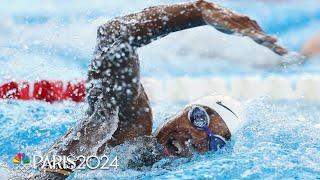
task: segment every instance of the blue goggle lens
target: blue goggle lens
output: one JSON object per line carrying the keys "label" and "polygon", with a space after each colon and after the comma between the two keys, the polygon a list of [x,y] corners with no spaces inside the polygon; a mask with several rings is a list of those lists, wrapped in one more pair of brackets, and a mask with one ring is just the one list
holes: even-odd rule
{"label": "blue goggle lens", "polygon": [[209,150],[216,151],[219,149],[223,148],[226,144],[226,141],[221,138],[217,136],[210,136],[209,139]]}
{"label": "blue goggle lens", "polygon": [[207,126],[208,126],[209,122],[209,117],[207,113],[203,108],[199,107],[195,107],[190,111],[189,115],[189,119],[190,121],[195,127],[203,129],[204,128]]}
{"label": "blue goggle lens", "polygon": [[209,150],[213,151],[217,151],[218,149],[222,148],[226,145],[226,141],[223,137],[216,135],[214,135],[208,126],[209,126],[209,116],[205,109],[204,108],[199,106],[194,106],[189,112],[188,117],[190,121],[195,127],[204,131],[208,134],[209,140]]}

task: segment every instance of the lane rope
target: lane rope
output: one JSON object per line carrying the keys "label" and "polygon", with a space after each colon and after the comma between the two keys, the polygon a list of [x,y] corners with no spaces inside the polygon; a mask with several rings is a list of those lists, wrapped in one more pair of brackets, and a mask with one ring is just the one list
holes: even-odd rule
{"label": "lane rope", "polygon": [[[278,100],[297,99],[302,99],[320,101],[320,76],[314,75],[306,75],[299,77],[287,77],[275,76],[263,78],[257,76],[239,77],[227,79],[217,77],[207,78],[194,78],[186,77],[167,79],[146,78],[142,79],[142,83],[149,97],[153,101],[189,101],[215,92],[220,94],[227,95],[240,99],[250,99],[265,96]],[[14,81],[3,83],[0,87],[0,99],[40,100],[52,103],[67,100],[77,102],[83,102],[85,99],[85,81],[40,80],[35,82],[19,81]]]}
{"label": "lane rope", "polygon": [[73,82],[69,82],[65,83],[63,81],[43,80],[34,82],[31,86],[31,82],[24,81],[16,82],[18,81],[13,81],[5,83],[0,86],[0,98],[5,99],[9,99],[32,100],[37,100],[44,101],[52,103],[54,102],[68,100],[76,102],[80,102],[84,101],[85,97],[85,86],[84,81]]}

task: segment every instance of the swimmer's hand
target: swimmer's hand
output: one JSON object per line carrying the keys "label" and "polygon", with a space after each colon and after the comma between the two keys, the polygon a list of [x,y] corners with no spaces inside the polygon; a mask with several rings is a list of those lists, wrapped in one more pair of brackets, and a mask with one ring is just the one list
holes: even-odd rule
{"label": "swimmer's hand", "polygon": [[199,0],[197,3],[198,8],[202,11],[203,18],[206,23],[213,26],[218,30],[224,33],[231,34],[238,34],[243,36],[247,36],[253,39],[257,43],[269,48],[276,53],[280,55],[284,55],[288,53],[287,49],[280,46],[276,44],[277,40],[276,38],[266,34],[263,31],[256,21],[249,18],[250,17],[240,15],[225,8],[219,6],[215,4],[207,2],[203,0]]}

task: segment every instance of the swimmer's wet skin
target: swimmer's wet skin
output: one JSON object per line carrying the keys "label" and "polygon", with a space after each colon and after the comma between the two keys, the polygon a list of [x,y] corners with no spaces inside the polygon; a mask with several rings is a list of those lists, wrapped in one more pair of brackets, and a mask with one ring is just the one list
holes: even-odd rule
{"label": "swimmer's wet skin", "polygon": [[[239,15],[215,4],[200,0],[195,2],[182,4],[152,7],[145,9],[141,12],[114,19],[99,27],[97,34],[97,45],[89,69],[87,81],[87,100],[89,107],[86,117],[80,120],[77,126],[71,129],[48,150],[47,155],[81,156],[100,155],[104,153],[107,148],[113,147],[128,141],[140,140],[153,147],[148,149],[153,152],[151,156],[145,158],[147,165],[151,164],[163,157],[170,156],[190,156],[194,151],[201,152],[219,149],[231,138],[233,133],[239,128],[242,121],[242,111],[238,102],[225,97],[217,96],[206,97],[192,103],[171,118],[152,135],[152,113],[148,98],[140,81],[140,73],[137,49],[150,43],[156,39],[168,35],[169,33],[204,25],[210,25],[224,33],[241,35],[250,37],[256,42],[267,47],[279,55],[287,54],[287,50],[276,44],[276,39],[264,33],[257,23],[246,16]],[[43,169],[41,173],[33,178],[38,179],[48,178],[63,179],[73,172],[69,169]]]}

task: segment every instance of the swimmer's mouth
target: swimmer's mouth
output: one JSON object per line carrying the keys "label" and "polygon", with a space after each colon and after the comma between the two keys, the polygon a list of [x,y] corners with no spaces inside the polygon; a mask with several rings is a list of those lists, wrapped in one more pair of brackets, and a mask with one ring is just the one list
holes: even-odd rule
{"label": "swimmer's mouth", "polygon": [[182,156],[186,156],[184,157],[190,156],[195,152],[197,152],[196,147],[197,146],[194,146],[191,139],[187,139],[189,140],[183,142],[176,140],[168,140],[167,144],[166,145],[166,149],[169,155]]}
{"label": "swimmer's mouth", "polygon": [[175,140],[173,140],[169,142],[169,146],[171,150],[172,148],[174,152],[176,154],[181,154],[183,151],[183,147]]}

